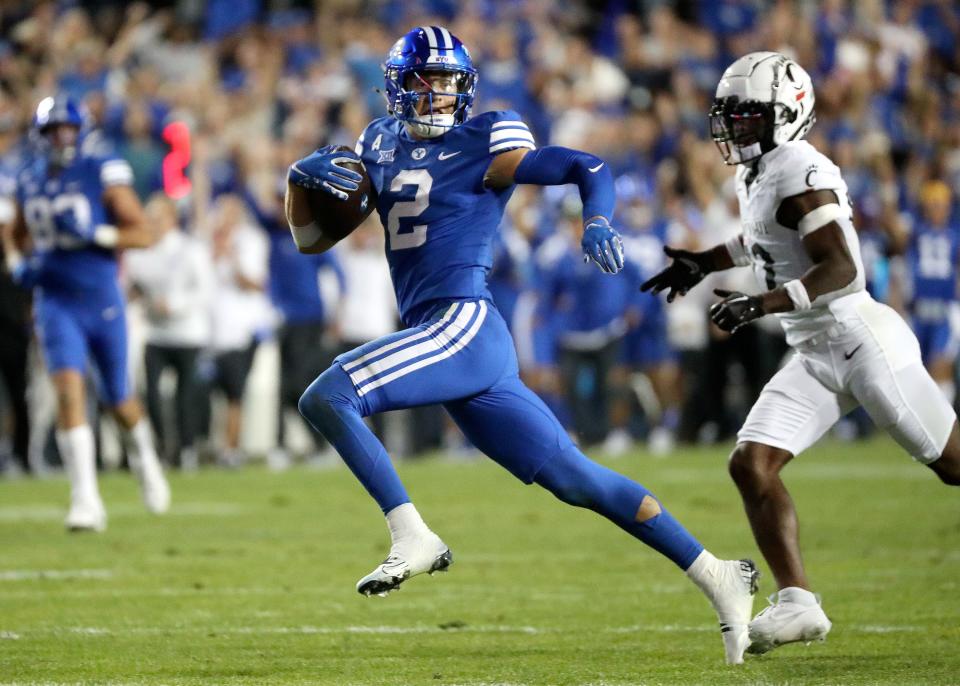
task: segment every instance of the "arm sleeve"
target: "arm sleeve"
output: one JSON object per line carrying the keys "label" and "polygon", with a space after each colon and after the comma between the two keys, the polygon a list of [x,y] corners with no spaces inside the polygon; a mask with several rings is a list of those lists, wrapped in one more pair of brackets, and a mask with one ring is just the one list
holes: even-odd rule
{"label": "arm sleeve", "polygon": [[604,217],[609,221],[612,217],[615,204],[615,188],[613,175],[608,165],[601,159],[588,153],[559,146],[548,146],[528,153],[522,160],[515,171],[514,180],[520,184],[554,185],[574,184],[578,187],[583,204],[583,220],[598,216]]}

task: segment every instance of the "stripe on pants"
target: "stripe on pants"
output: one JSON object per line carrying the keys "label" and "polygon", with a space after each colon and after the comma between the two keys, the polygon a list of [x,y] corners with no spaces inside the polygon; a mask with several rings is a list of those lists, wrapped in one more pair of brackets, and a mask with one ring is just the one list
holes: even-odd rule
{"label": "stripe on pants", "polygon": [[425,367],[435,364],[449,358],[465,347],[474,338],[484,322],[487,311],[486,301],[480,301],[476,305],[477,315],[467,331],[449,347],[443,348],[435,355],[425,358],[394,371],[373,381],[357,392],[361,397],[370,391]]}
{"label": "stripe on pants", "polygon": [[415,359],[440,351],[450,346],[454,341],[467,327],[477,310],[477,303],[465,303],[456,317],[449,325],[437,331],[424,341],[371,362],[363,367],[350,373],[350,377],[357,389],[367,381],[380,374],[390,371],[410,362]]}
{"label": "stripe on pants", "polygon": [[344,371],[349,373],[359,368],[392,350],[406,346],[430,337],[433,333],[447,325],[461,309],[463,303],[453,303],[444,314],[442,318],[423,331],[418,332],[374,350],[342,366]]}

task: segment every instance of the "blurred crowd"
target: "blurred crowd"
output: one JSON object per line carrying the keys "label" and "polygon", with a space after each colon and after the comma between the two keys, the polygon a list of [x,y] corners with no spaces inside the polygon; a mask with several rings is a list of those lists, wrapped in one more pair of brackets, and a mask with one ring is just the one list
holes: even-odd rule
{"label": "blurred crowd", "polygon": [[[282,214],[286,166],[320,144],[353,144],[370,119],[385,115],[381,63],[395,39],[418,24],[444,24],[467,44],[480,74],[476,111],[511,109],[521,113],[540,145],[557,144],[597,153],[617,171],[618,205],[614,223],[623,231],[630,268],[614,280],[579,260],[579,200],[572,189],[521,187],[509,205],[490,282],[495,301],[513,328],[524,377],[582,442],[616,455],[645,440],[654,453],[668,453],[676,442],[728,440],[786,351],[778,324],[770,318],[731,337],[710,326],[706,314],[714,286],[757,292],[749,270],[728,271],[671,305],[638,291],[637,285],[664,266],[662,246],[708,247],[740,232],[732,175],[709,139],[706,114],[722,69],[746,51],[773,50],[793,56],[814,78],[818,121],[807,139],[840,165],[850,189],[871,293],[906,314],[920,332],[930,317],[950,320],[947,338],[925,348],[925,359],[946,394],[952,397],[958,339],[956,287],[960,175],[960,7],[948,0],[913,1],[613,0],[586,3],[551,0],[227,0],[151,2],[10,2],[0,4],[0,156],[6,169],[28,152],[27,126],[37,101],[54,92],[82,99],[92,122],[131,164],[137,190],[162,238],[154,248],[122,256],[134,322],[142,322],[143,355],[133,355],[166,460],[190,469],[210,445],[218,462],[235,466],[246,459],[243,423],[251,366],[267,347],[277,352],[271,371],[278,413],[265,452],[271,465],[284,467],[293,451],[288,434],[301,390],[340,352],[396,329],[395,309],[376,216],[325,256],[307,257],[297,254]],[[43,463],[42,383],[23,374],[30,335],[25,296],[4,284],[2,300],[6,452],[36,467]],[[440,414],[425,409],[401,421],[377,420],[394,455],[440,446],[470,452]],[[914,286],[930,263],[954,283],[932,303]],[[919,227],[951,238],[941,252],[915,240]],[[842,428],[849,436],[869,432],[869,423],[856,416]],[[324,454],[310,432],[298,452]]]}

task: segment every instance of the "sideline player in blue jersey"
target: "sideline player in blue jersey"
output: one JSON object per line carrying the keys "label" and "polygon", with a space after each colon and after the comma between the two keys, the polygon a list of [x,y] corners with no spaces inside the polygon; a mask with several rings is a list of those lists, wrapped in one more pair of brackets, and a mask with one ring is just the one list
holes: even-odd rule
{"label": "sideline player in blue jersey", "polygon": [[126,434],[131,466],[141,482],[144,501],[149,511],[160,514],[169,508],[170,493],[154,448],[151,429],[136,398],[132,396],[127,371],[127,340],[124,302],[118,282],[117,249],[151,246],[155,239],[132,187],[133,176],[128,163],[112,154],[95,134],[84,135],[84,115],[70,99],[47,97],[39,103],[32,125],[37,151],[18,174],[13,238],[20,251],[7,265],[23,286],[34,287],[36,330],[57,395],[58,409],[56,439],[71,484],[71,504],[65,523],[70,530],[104,530],[107,518],[97,486],[94,438],[87,419],[84,378],[90,356],[98,372],[103,397]]}
{"label": "sideline player in blue jersey", "polygon": [[958,298],[957,292],[960,261],[960,229],[950,221],[952,195],[949,187],[941,180],[925,182],[920,194],[921,216],[911,232],[907,252],[910,274],[910,296],[909,309],[913,328],[919,342],[923,362],[949,402],[953,404],[955,397],[953,368],[960,344],[957,320]]}
{"label": "sideline player in blue jersey", "polygon": [[453,559],[447,546],[420,518],[382,445],[362,421],[365,416],[383,411],[441,402],[474,445],[525,483],[537,483],[565,502],[596,511],[676,563],[702,589],[718,612],[728,662],[741,663],[757,573],[752,561],[719,561],[679,524],[648,489],[584,457],[543,402],[519,380],[516,352],[505,322],[492,303],[486,282],[491,263],[492,242],[515,184],[578,185],[583,202],[583,252],[612,275],[624,266],[620,238],[609,222],[614,205],[613,177],[604,161],[586,153],[555,146],[536,149],[531,132],[515,112],[490,112],[469,118],[478,76],[465,46],[444,27],[424,26],[411,31],[394,44],[384,67],[389,116],[374,120],[361,135],[354,155],[325,147],[290,166],[286,215],[300,252],[319,252],[331,247],[311,217],[303,188],[322,188],[343,199],[360,177],[339,164],[347,160],[362,160],[377,191],[377,209],[387,232],[387,256],[405,330],[374,341],[341,356],[305,392],[299,405],[303,414],[330,441],[385,514],[393,542],[387,559],[357,583],[360,594],[386,594],[417,574],[445,569]]}

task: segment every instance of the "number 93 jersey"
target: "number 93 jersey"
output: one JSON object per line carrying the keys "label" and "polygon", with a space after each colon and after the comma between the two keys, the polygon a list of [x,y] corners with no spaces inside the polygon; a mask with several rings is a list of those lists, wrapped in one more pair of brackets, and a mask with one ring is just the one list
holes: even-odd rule
{"label": "number 93 jersey", "polygon": [[495,237],[505,206],[516,186],[493,190],[484,187],[483,177],[494,156],[511,149],[536,147],[530,131],[514,111],[479,114],[437,138],[418,140],[411,137],[403,123],[389,116],[375,120],[365,129],[356,146],[377,193],[377,209],[387,235],[385,248],[402,321],[409,327],[418,324],[442,303],[460,299],[491,298],[486,283],[492,264]]}
{"label": "number 93 jersey", "polygon": [[43,156],[32,157],[18,173],[16,195],[32,243],[34,255],[40,258],[40,272],[38,282],[44,296],[100,301],[116,298],[118,270],[115,252],[84,242],[76,236],[59,230],[58,225],[66,215],[74,215],[68,220],[86,233],[98,225],[111,223],[103,203],[103,194],[107,187],[118,184],[129,185],[133,182],[132,172],[127,162],[113,154],[109,146],[94,133],[84,137],[74,161],[61,170],[54,170]]}
{"label": "number 93 jersey", "polygon": [[[770,290],[803,276],[813,265],[802,243],[803,236],[798,230],[782,226],[775,216],[784,199],[815,190],[833,190],[842,209],[847,210],[850,205],[846,185],[837,166],[805,140],[782,143],[760,159],[755,178],[748,185],[746,181],[752,171],[747,164],[739,166],[736,173],[736,188],[739,201],[744,244],[761,288]],[[843,317],[851,305],[865,294],[865,278],[858,238],[852,222],[852,210],[835,221],[842,230],[847,249],[856,266],[857,274],[853,281],[842,289],[822,295],[812,302],[812,308],[806,311],[777,314],[785,331],[788,344],[794,345],[819,333]]]}

